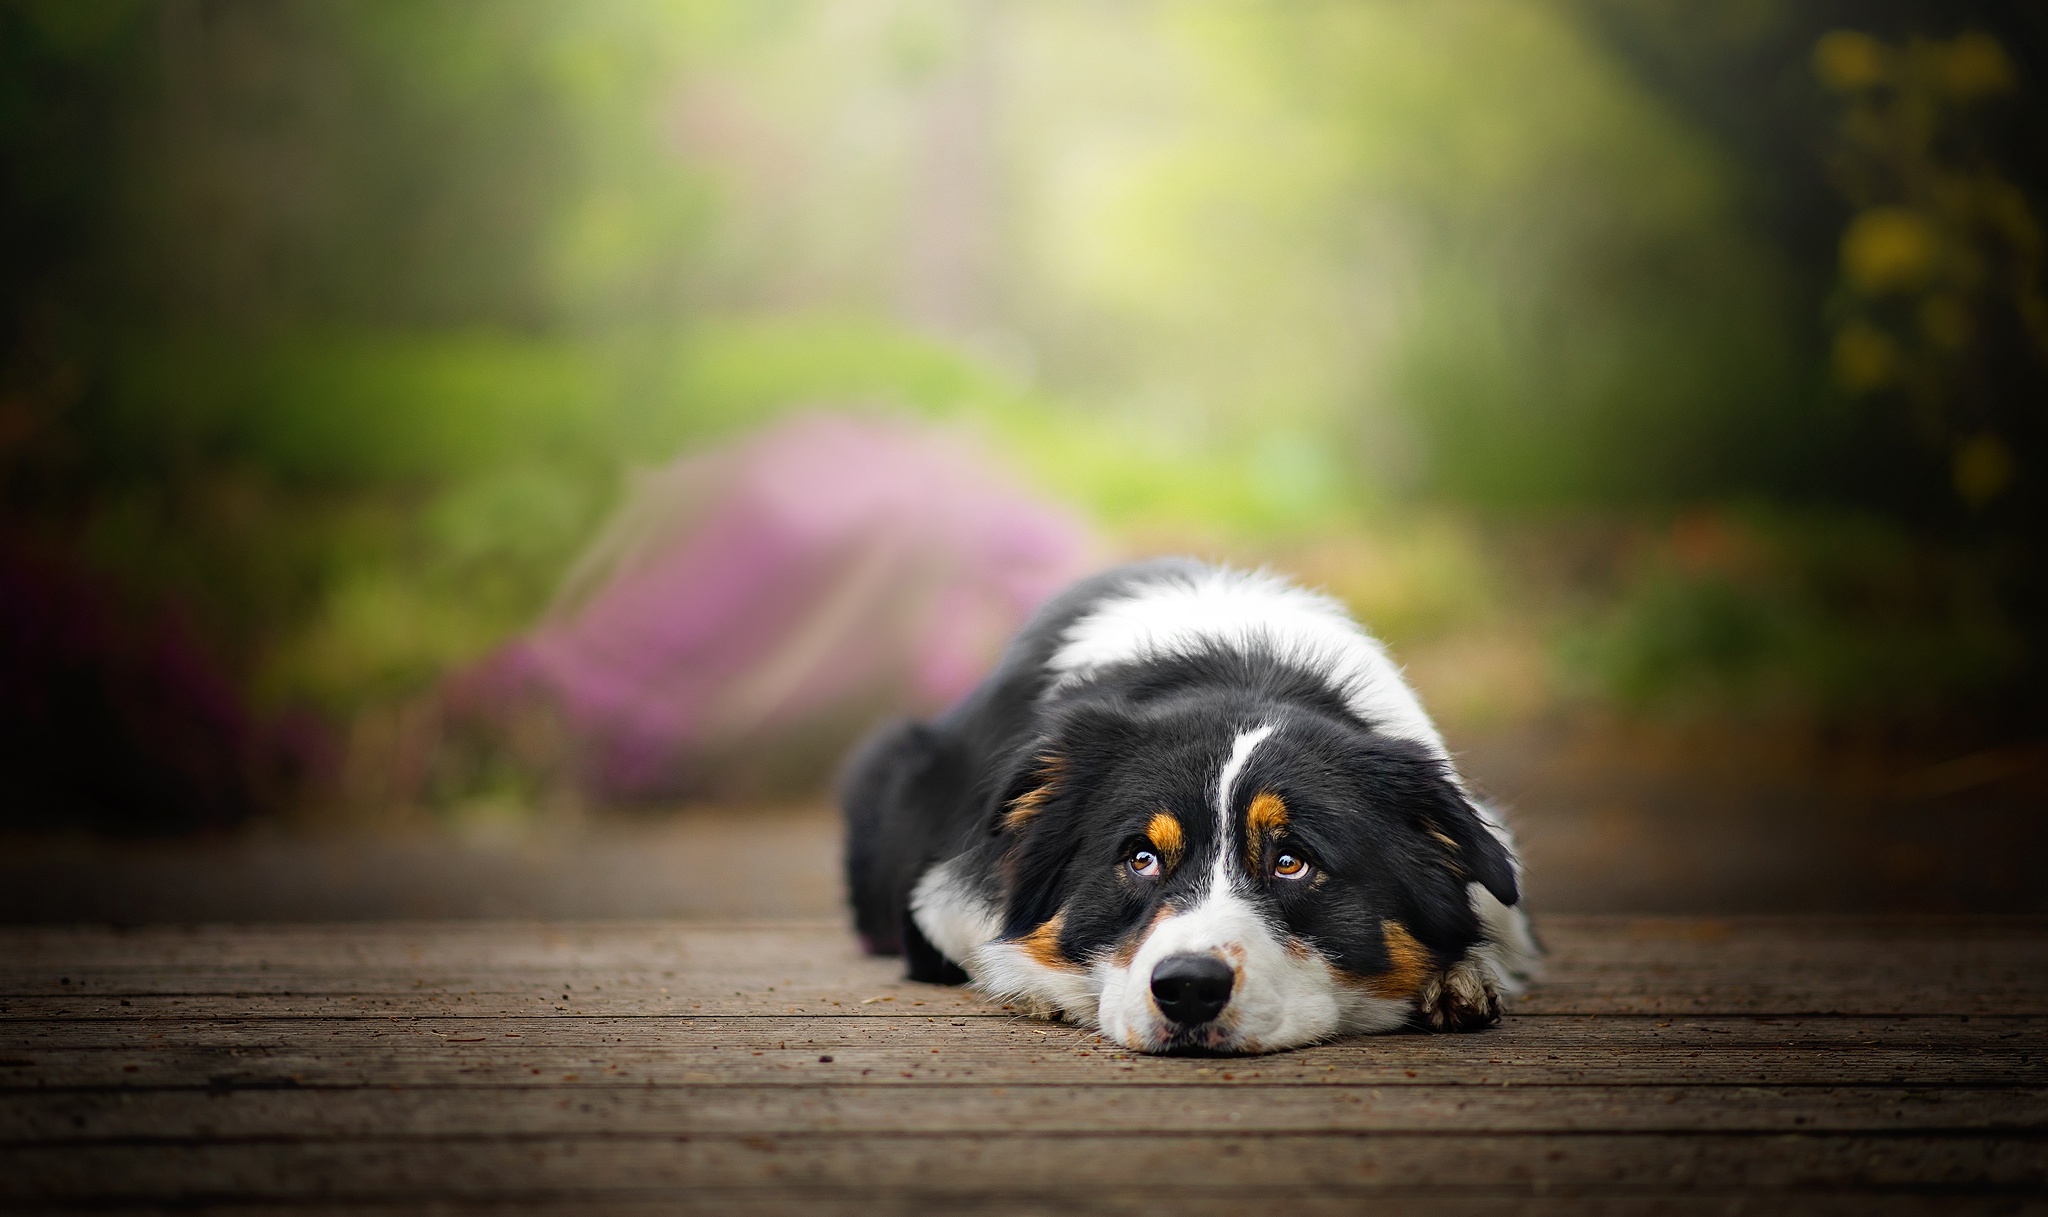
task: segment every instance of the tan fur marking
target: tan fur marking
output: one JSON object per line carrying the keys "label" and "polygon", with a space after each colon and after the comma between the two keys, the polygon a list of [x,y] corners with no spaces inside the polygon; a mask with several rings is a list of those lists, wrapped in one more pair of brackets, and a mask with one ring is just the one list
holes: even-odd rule
{"label": "tan fur marking", "polygon": [[1063,766],[1063,758],[1053,752],[1038,756],[1041,784],[1012,801],[1002,817],[1002,829],[1007,832],[1014,831],[1029,821],[1054,795],[1058,776]]}
{"label": "tan fur marking", "polygon": [[1078,966],[1064,956],[1059,945],[1059,939],[1064,915],[1062,911],[1040,925],[1029,934],[1017,941],[1025,954],[1037,963],[1050,968],[1072,969]]}
{"label": "tan fur marking", "polygon": [[1171,813],[1162,810],[1154,815],[1148,823],[1146,830],[1147,836],[1160,853],[1165,870],[1170,871],[1177,867],[1184,853],[1185,843],[1183,831],[1179,822]]}
{"label": "tan fur marking", "polygon": [[1462,880],[1467,877],[1467,872],[1460,858],[1461,850],[1459,843],[1442,832],[1434,825],[1425,821],[1424,825],[1429,835],[1447,851],[1445,861],[1447,868],[1453,875]]}
{"label": "tan fur marking", "polygon": [[1437,967],[1429,950],[1417,941],[1401,923],[1390,919],[1383,923],[1384,940],[1390,961],[1389,970],[1366,980],[1366,985],[1376,996],[1397,1000],[1410,999]]}
{"label": "tan fur marking", "polygon": [[1246,842],[1248,869],[1256,876],[1263,871],[1263,856],[1266,842],[1286,829],[1289,815],[1283,800],[1272,792],[1261,792],[1251,801],[1246,814]]}
{"label": "tan fur marking", "polygon": [[1053,794],[1053,786],[1048,783],[1025,793],[1013,801],[1005,811],[1002,824],[1004,831],[1014,831],[1022,826],[1043,807]]}

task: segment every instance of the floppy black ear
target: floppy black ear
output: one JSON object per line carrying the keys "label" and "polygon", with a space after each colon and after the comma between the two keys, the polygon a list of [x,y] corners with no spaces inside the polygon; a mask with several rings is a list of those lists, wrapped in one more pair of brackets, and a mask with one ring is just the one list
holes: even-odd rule
{"label": "floppy black ear", "polygon": [[1406,820],[1413,829],[1433,836],[1462,877],[1479,883],[1504,904],[1513,905],[1520,897],[1513,862],[1504,844],[1487,828],[1478,811],[1460,788],[1448,762],[1411,742],[1369,736],[1355,754],[1357,776],[1366,801]]}
{"label": "floppy black ear", "polygon": [[1068,710],[1041,735],[1011,754],[984,814],[989,834],[1014,838],[1003,853],[1009,899],[1004,919],[1004,935],[1014,937],[1030,931],[1057,912],[1066,897],[1065,873],[1082,837],[1076,823],[1105,765],[1126,749],[1135,726],[1127,714],[1109,706],[1084,706]]}
{"label": "floppy black ear", "polygon": [[1018,832],[1040,813],[1061,789],[1061,780],[1069,763],[1060,741],[1055,735],[1047,734],[1035,738],[1016,750],[1008,757],[992,790],[983,817],[989,836]]}
{"label": "floppy black ear", "polygon": [[1519,898],[1518,884],[1512,859],[1506,847],[1484,823],[1478,810],[1450,781],[1447,774],[1444,780],[1449,790],[1437,813],[1431,817],[1432,827],[1453,843],[1459,865],[1470,879],[1478,882],[1504,905],[1515,905]]}
{"label": "floppy black ear", "polygon": [[1085,703],[1067,709],[1040,734],[1014,750],[1001,767],[983,817],[990,835],[1019,831],[1079,789],[1106,764],[1129,752],[1139,728],[1125,705],[1109,703]]}

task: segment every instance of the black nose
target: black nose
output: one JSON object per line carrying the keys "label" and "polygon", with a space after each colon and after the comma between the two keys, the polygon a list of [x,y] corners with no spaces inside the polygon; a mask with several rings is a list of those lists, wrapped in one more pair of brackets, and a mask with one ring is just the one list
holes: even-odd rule
{"label": "black nose", "polygon": [[1219,958],[1204,954],[1180,954],[1167,957],[1156,966],[1151,979],[1151,990],[1162,1013],[1177,1025],[1190,1027],[1213,1020],[1229,1002],[1234,980],[1233,969]]}

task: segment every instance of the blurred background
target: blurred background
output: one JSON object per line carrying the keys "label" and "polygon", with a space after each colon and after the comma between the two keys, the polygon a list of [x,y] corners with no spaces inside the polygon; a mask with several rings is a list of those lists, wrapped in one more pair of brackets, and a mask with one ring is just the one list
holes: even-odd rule
{"label": "blurred background", "polygon": [[2048,183],[2048,11],[2029,3],[1592,0],[1312,3],[1235,0],[0,0],[0,916],[14,919],[835,913],[834,761],[878,715],[935,710],[973,684],[1011,628],[1067,579],[1122,557],[1181,551],[1288,571],[1341,597],[1394,648],[1471,774],[1520,824],[1538,910],[2048,910],[2048,315],[2041,221]]}

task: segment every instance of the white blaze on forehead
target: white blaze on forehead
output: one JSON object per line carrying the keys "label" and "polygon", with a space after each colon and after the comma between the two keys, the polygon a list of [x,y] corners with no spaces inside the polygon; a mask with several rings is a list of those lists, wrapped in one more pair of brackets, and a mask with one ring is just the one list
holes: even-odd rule
{"label": "white blaze on forehead", "polygon": [[1232,815],[1231,810],[1233,789],[1253,750],[1271,734],[1273,727],[1269,724],[1241,733],[1234,740],[1231,753],[1220,773],[1217,794],[1217,853],[1212,872],[1210,898],[1226,891],[1229,885],[1228,862],[1235,852],[1230,848]]}
{"label": "white blaze on forehead", "polygon": [[1049,663],[1056,689],[1077,683],[1103,668],[1140,660],[1194,655],[1215,647],[1241,651],[1261,651],[1327,680],[1353,713],[1386,735],[1416,742],[1445,757],[1445,748],[1426,713],[1381,644],[1356,624],[1337,601],[1265,574],[1207,567],[1192,573],[1171,573],[1127,587],[1121,594],[1100,603],[1068,628]]}

